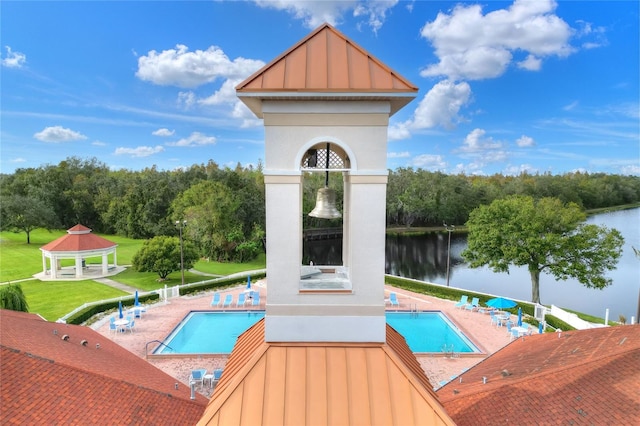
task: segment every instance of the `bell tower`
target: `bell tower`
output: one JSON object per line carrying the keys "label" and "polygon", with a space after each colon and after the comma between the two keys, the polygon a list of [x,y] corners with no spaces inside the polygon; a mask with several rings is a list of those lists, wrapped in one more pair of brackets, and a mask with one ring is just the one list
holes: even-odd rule
{"label": "bell tower", "polygon": [[[324,24],[236,87],[237,96],[265,123],[265,164],[264,173],[266,197],[267,283],[268,289],[265,320],[265,341],[270,342],[386,342],[384,293],[387,130],[390,116],[414,99],[418,89],[328,24]],[[329,218],[342,217],[343,237],[342,265],[302,265],[303,217],[310,213],[314,217]],[[306,173],[325,173],[325,188],[319,188],[316,207],[312,212],[303,212],[303,181]],[[343,184],[342,213],[336,209],[335,192],[329,185],[328,173],[341,173]]]}

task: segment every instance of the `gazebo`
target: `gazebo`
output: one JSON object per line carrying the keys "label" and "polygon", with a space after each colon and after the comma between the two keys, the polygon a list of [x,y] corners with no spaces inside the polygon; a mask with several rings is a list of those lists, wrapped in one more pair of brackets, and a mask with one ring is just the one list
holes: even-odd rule
{"label": "gazebo", "polygon": [[[49,279],[85,278],[90,267],[86,265],[85,259],[95,257],[101,257],[101,263],[98,275],[109,275],[109,271],[117,268],[116,248],[118,244],[91,233],[91,228],[78,224],[67,230],[68,234],[53,241],[41,247],[43,271],[42,275]],[[75,259],[75,266],[62,268],[61,259]],[[108,262],[110,254],[113,254],[113,262],[111,268]]]}

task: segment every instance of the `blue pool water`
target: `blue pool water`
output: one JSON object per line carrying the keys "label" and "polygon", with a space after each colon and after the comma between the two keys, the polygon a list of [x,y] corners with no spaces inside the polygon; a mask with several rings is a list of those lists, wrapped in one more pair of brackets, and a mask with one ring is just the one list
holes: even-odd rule
{"label": "blue pool water", "polygon": [[[246,312],[190,312],[164,341],[154,353],[163,355],[176,354],[230,354],[238,336],[245,331],[264,316],[264,311],[248,311]],[[444,351],[461,353],[481,352],[442,312],[429,312],[413,313],[391,312],[386,314],[387,323],[402,334],[413,353],[440,353]]]}

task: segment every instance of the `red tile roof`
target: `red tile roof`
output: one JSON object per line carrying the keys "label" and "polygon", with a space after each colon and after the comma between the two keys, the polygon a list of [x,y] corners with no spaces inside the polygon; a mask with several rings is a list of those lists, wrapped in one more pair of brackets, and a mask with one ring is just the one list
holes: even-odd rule
{"label": "red tile roof", "polygon": [[41,247],[39,250],[51,252],[75,252],[105,249],[116,247],[117,244],[99,236],[90,233],[91,229],[79,224],[67,230],[68,234],[61,237]]}
{"label": "red tile roof", "polygon": [[410,425],[418,424],[433,425],[454,425],[440,404],[417,360],[399,333],[387,325],[387,344],[373,343],[269,343],[264,341],[264,319],[239,337],[206,411],[198,424],[205,425],[245,424],[250,425],[290,424],[295,425],[345,425],[349,424]]}
{"label": "red tile roof", "polygon": [[[546,424],[640,424],[640,325],[628,325],[530,336],[516,340],[460,376],[463,381],[455,380],[439,389],[437,393],[445,408],[458,425],[503,424],[535,425]],[[488,381],[484,385],[483,376]]]}
{"label": "red tile roof", "polygon": [[202,414],[208,400],[196,392],[196,400],[190,400],[190,388],[181,382],[175,390],[175,379],[88,327],[48,322],[33,314],[0,310],[0,372],[2,379],[0,394],[3,424],[195,424]]}

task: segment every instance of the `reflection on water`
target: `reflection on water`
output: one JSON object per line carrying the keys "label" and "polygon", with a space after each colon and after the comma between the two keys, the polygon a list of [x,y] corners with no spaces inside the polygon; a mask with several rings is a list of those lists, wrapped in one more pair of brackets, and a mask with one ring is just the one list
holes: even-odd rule
{"label": "reflection on water", "polygon": [[[640,208],[591,216],[587,222],[619,230],[625,239],[622,256],[615,271],[608,274],[614,284],[602,290],[588,289],[575,280],[557,281],[553,276],[542,273],[540,280],[540,294],[542,302],[604,317],[606,308],[610,308],[610,318],[616,321],[621,313],[629,320],[637,314],[640,291],[640,260],[635,255],[632,247],[640,249]],[[446,274],[448,233],[442,232],[418,236],[387,236],[385,270],[389,274],[446,285]],[[526,267],[512,267],[508,273],[495,273],[486,268],[470,269],[459,254],[466,248],[466,236],[453,233],[451,240],[450,286],[524,300],[531,300],[531,280]],[[342,265],[342,240],[324,240],[305,242],[303,255],[305,264],[312,260],[315,264]]]}

